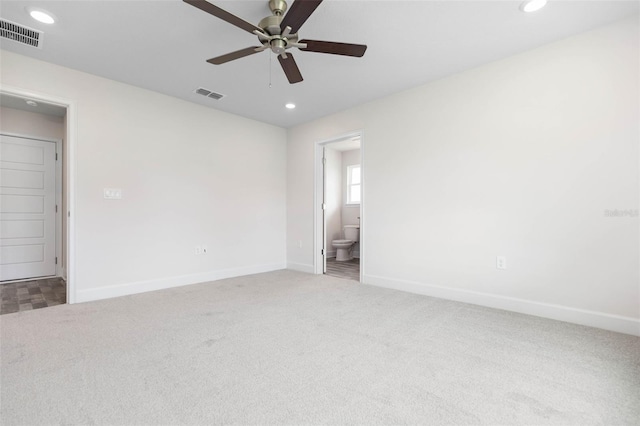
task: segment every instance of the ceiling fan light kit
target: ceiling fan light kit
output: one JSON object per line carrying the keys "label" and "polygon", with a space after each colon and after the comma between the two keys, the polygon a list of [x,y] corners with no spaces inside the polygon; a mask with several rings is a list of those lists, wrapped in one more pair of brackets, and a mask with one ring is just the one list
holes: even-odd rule
{"label": "ceiling fan light kit", "polygon": [[183,0],[183,1],[233,25],[257,36],[261,46],[253,46],[207,60],[210,64],[219,65],[269,49],[278,56],[278,60],[288,80],[292,84],[304,81],[292,54],[286,51],[294,47],[300,50],[320,53],[358,57],[362,57],[367,49],[366,45],[313,40],[299,40],[298,32],[301,27],[320,4],[323,0],[295,0],[287,14],[288,7],[285,0],[269,0],[269,7],[273,14],[264,18],[256,26],[204,0]]}

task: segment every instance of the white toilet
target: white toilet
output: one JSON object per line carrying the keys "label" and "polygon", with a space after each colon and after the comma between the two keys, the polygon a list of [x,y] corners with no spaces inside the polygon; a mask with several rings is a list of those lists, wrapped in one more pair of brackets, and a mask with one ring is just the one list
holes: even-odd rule
{"label": "white toilet", "polygon": [[347,261],[353,259],[352,252],[353,245],[359,240],[359,225],[344,225],[344,233],[345,239],[341,240],[332,240],[332,246],[337,249],[336,260],[339,261]]}

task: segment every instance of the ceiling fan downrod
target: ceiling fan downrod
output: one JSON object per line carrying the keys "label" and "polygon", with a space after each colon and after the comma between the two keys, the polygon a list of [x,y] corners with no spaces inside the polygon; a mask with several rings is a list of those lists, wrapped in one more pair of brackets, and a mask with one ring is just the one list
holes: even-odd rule
{"label": "ceiling fan downrod", "polygon": [[269,3],[269,7],[273,14],[275,15],[282,16],[287,9],[287,4],[285,0],[270,0]]}

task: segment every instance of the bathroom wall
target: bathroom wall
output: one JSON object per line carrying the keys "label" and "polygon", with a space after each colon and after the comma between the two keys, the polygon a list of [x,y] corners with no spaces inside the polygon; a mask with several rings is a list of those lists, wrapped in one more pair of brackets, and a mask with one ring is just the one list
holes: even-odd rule
{"label": "bathroom wall", "polygon": [[[361,162],[361,149],[354,149],[356,150],[343,151],[341,156],[342,160],[342,186],[343,190],[342,203],[342,221],[343,225],[359,224],[360,209],[360,205],[347,205],[347,194],[346,189],[348,181],[348,177],[347,170],[348,166],[362,163]],[[360,241],[354,245],[353,252],[354,257],[360,257]]]}
{"label": "bathroom wall", "polygon": [[326,245],[328,252],[327,257],[335,257],[336,253],[336,249],[331,246],[331,240],[343,239],[342,226],[342,201],[343,197],[342,184],[342,152],[326,147],[325,151],[326,165],[325,169],[326,177],[326,208],[325,212],[326,216],[326,225],[327,229],[326,236]]}
{"label": "bathroom wall", "polygon": [[29,136],[48,139],[60,140],[64,138],[64,117],[36,113],[5,107],[0,107],[0,130],[3,132],[12,133],[24,136]]}

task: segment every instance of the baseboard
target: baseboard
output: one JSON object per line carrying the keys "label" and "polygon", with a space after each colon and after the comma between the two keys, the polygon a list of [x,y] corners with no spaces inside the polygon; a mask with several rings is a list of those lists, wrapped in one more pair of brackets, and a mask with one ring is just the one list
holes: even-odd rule
{"label": "baseboard", "polygon": [[635,318],[619,316],[600,312],[580,309],[559,305],[550,304],[492,294],[425,284],[416,282],[369,275],[363,275],[362,282],[367,284],[419,294],[515,312],[608,330],[632,335],[640,336],[640,320]]}
{"label": "baseboard", "polygon": [[314,265],[305,264],[293,262],[287,262],[287,269],[293,270],[301,272],[310,273],[312,274],[316,272],[315,271]]}
{"label": "baseboard", "polygon": [[328,250],[327,253],[327,258],[335,258],[337,255],[337,250]]}
{"label": "baseboard", "polygon": [[221,270],[152,280],[127,283],[84,290],[78,290],[76,296],[76,303],[86,302],[135,294],[200,283],[212,281],[279,270],[286,269],[285,263],[271,264]]}

